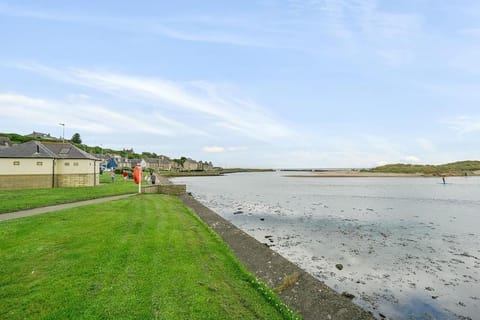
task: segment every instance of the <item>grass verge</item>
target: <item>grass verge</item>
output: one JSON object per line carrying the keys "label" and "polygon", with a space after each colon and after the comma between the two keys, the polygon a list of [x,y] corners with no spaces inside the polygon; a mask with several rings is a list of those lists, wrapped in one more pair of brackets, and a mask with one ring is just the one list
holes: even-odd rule
{"label": "grass verge", "polygon": [[265,285],[256,281],[236,259],[225,244],[175,197],[159,195],[140,195],[128,199],[70,209],[37,216],[0,222],[0,318],[13,319],[39,318],[46,319],[291,319],[296,318]]}
{"label": "grass verge", "polygon": [[22,210],[59,204],[84,200],[131,193],[136,193],[139,187],[131,180],[124,181],[119,175],[114,183],[110,183],[110,176],[108,172],[101,176],[101,185],[93,187],[80,187],[58,188],[10,190],[0,190],[0,213],[12,212]]}

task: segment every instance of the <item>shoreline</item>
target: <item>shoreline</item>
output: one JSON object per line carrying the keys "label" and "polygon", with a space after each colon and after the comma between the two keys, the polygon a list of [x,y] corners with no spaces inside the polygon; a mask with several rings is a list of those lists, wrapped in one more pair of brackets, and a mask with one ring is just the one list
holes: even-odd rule
{"label": "shoreline", "polygon": [[319,171],[309,172],[309,174],[298,174],[284,175],[285,177],[298,178],[397,178],[441,178],[442,176],[449,177],[469,177],[480,176],[480,175],[476,174],[471,174],[467,176],[461,175],[437,175],[417,173],[413,174],[407,173],[394,173],[372,172],[364,172],[345,170],[336,170],[334,171]]}
{"label": "shoreline", "polygon": [[338,293],[324,283],[265,245],[241,230],[209,208],[205,206],[188,194],[178,196],[185,205],[195,213],[205,223],[226,242],[234,254],[245,266],[249,271],[271,288],[278,288],[287,276],[298,275],[298,279],[295,283],[278,294],[282,301],[295,312],[300,314],[305,320],[312,319],[335,319],[344,320],[356,319],[360,320],[375,319],[373,315],[354,303],[348,298]]}

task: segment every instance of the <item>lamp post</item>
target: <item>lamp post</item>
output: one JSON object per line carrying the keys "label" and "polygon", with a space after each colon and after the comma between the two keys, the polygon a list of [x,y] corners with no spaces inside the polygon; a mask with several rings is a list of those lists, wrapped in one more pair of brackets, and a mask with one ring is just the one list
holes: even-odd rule
{"label": "lamp post", "polygon": [[63,128],[62,133],[62,143],[64,143],[64,139],[65,129],[65,124],[63,123],[59,123],[59,126],[60,124]]}

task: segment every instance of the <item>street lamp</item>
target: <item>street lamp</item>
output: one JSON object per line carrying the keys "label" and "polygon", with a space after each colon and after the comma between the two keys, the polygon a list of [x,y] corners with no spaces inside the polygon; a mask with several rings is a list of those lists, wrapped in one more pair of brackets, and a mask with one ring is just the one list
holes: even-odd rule
{"label": "street lamp", "polygon": [[64,139],[65,129],[65,124],[63,123],[59,123],[59,126],[60,124],[63,128],[62,135],[62,143],[64,143]]}

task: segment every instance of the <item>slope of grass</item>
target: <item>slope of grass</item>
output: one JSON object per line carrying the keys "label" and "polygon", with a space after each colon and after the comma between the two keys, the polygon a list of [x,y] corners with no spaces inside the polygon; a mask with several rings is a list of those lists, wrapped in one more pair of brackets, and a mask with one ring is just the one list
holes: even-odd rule
{"label": "slope of grass", "polygon": [[233,319],[282,319],[295,317],[279,301],[250,275],[231,253],[226,245],[175,197],[158,195],[140,195],[129,199],[76,208],[32,217],[0,222],[0,319]]}
{"label": "slope of grass", "polygon": [[418,174],[431,175],[466,175],[476,174],[480,169],[480,161],[462,161],[440,165],[425,165],[403,164],[391,164],[378,167],[368,170],[363,170],[369,172],[396,173]]}
{"label": "slope of grass", "polygon": [[119,174],[114,184],[110,182],[110,173],[106,173],[101,176],[101,185],[93,187],[79,187],[57,188],[10,190],[0,190],[0,214],[3,213],[16,211],[58,204],[90,199],[122,194],[135,193],[138,191],[138,186],[131,180],[124,181]]}

